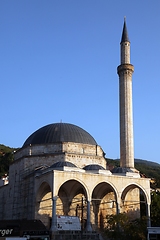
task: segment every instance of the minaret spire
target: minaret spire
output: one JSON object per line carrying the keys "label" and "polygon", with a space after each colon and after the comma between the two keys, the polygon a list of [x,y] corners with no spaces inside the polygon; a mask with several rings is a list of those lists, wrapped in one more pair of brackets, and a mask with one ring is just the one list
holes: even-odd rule
{"label": "minaret spire", "polygon": [[121,43],[124,42],[130,42],[129,39],[127,28],[126,23],[126,17],[124,17],[124,21],[123,30],[122,34]]}
{"label": "minaret spire", "polygon": [[118,66],[117,70],[119,77],[119,85],[120,113],[120,166],[123,168],[130,169],[134,169],[134,156],[133,135],[133,129],[132,108],[132,76],[134,69],[133,65],[130,64],[130,44],[126,23],[126,19],[124,19],[124,23],[123,28],[121,41],[120,46],[121,44],[121,57],[120,62],[122,63]]}
{"label": "minaret spire", "polygon": [[130,64],[130,43],[129,39],[128,34],[126,23],[126,19],[124,19],[123,32],[122,30],[121,44],[120,42],[121,46],[121,64]]}

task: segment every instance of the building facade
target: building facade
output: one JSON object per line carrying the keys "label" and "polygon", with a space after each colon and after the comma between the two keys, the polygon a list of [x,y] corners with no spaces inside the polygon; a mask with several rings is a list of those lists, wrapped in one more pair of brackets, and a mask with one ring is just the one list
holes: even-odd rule
{"label": "building facade", "polygon": [[66,123],[56,123],[45,126],[39,129],[29,136],[20,149],[14,154],[14,162],[11,164],[9,172],[9,184],[0,187],[0,219],[40,219],[47,227],[53,231],[59,230],[57,224],[57,215],[70,216],[78,216],[82,224],[82,227],[89,231],[105,227],[106,219],[106,215],[127,212],[132,218],[141,216],[141,198],[146,206],[146,216],[150,217],[150,180],[145,178],[141,178],[139,173],[134,167],[133,132],[132,109],[132,79],[133,67],[130,63],[130,44],[126,24],[124,21],[121,44],[121,64],[118,68],[118,72],[120,84],[120,146],[121,150],[120,167],[113,169],[112,172],[108,170],[107,163],[102,149],[91,135],[83,129],[72,124]]}

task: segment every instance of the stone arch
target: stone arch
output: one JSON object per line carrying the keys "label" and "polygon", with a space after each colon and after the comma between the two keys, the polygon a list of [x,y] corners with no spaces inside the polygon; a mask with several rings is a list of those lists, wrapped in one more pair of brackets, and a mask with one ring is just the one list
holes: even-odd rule
{"label": "stone arch", "polygon": [[125,197],[125,196],[129,189],[134,188],[139,188],[144,194],[145,199],[147,203],[150,203],[150,199],[145,189],[140,185],[136,183],[131,183],[133,184],[130,184],[126,187],[124,188],[121,195],[121,197],[122,201]]}
{"label": "stone arch", "polygon": [[35,218],[41,220],[48,229],[50,226],[50,221],[52,214],[52,193],[50,185],[46,182],[45,181],[41,183],[37,191],[36,197],[35,210]]}
{"label": "stone arch", "polygon": [[49,186],[51,190],[51,184],[48,178],[44,178],[46,179],[43,178],[42,179],[38,179],[38,181],[36,183],[36,196],[37,198],[41,191],[39,190],[46,187],[43,186]]}
{"label": "stone arch", "polygon": [[68,180],[66,177],[65,181],[57,183],[57,184],[54,188],[54,192],[53,196],[58,196],[59,189],[60,189],[62,185],[69,181],[75,181],[80,183],[84,188],[86,192],[86,196],[88,200],[88,197],[90,200],[90,190],[84,181],[83,181],[77,177],[72,178],[71,179],[69,175]]}
{"label": "stone arch", "polygon": [[147,215],[147,210],[146,205],[150,204],[150,199],[146,191],[143,187],[136,183],[137,184],[134,183],[130,184],[123,189],[121,196],[121,212],[127,213],[130,218],[135,219],[133,218],[138,218],[142,215]]}
{"label": "stone arch", "polygon": [[91,214],[91,218],[92,224],[95,230],[96,230],[97,226],[102,229],[105,227],[106,217],[106,215],[115,214],[117,213],[117,208],[118,208],[117,204],[118,194],[117,190],[111,183],[107,182],[101,182],[97,184],[93,190],[92,195],[92,203],[91,208],[92,206]]}

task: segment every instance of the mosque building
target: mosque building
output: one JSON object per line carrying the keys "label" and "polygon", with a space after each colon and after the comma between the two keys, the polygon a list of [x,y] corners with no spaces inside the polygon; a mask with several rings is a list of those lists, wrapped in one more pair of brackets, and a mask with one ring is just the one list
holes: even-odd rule
{"label": "mosque building", "polygon": [[130,43],[126,26],[126,22],[124,21],[121,43],[121,62],[117,69],[119,77],[120,120],[120,167],[114,168],[112,171],[108,170],[107,162],[104,156],[104,152],[93,137],[86,131],[78,126],[68,123],[55,123],[44,126],[33,133],[27,138],[23,145],[14,155],[14,160],[9,169],[9,184],[0,187],[0,220],[15,219],[37,219],[42,221],[47,228],[56,231],[58,230],[57,221],[57,215],[64,216],[78,216],[81,222],[85,227],[87,231],[94,230],[105,227],[106,215],[127,212],[132,218],[140,216],[141,210],[141,198],[145,202],[146,210],[146,216],[150,217],[150,180],[146,178],[142,178],[134,166],[133,126],[132,113],[132,74],[135,68],[130,63]]}

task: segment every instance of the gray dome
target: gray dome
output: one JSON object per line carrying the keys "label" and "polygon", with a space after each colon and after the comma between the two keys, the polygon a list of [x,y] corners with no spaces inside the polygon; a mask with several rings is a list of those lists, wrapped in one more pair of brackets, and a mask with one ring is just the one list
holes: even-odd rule
{"label": "gray dome", "polygon": [[83,168],[85,170],[105,170],[103,167],[97,164],[90,164],[92,165],[88,165]]}
{"label": "gray dome", "polygon": [[73,163],[66,161],[62,162],[62,161],[54,163],[51,167],[50,165],[50,168],[57,168],[66,166],[67,167],[76,167]]}
{"label": "gray dome", "polygon": [[67,123],[56,123],[54,124],[50,124],[43,127],[39,129],[29,136],[25,142],[24,141],[23,147],[30,145],[43,144],[57,143],[66,142],[82,143],[84,144],[97,145],[97,144],[94,138],[87,132],[81,128],[75,125]]}

